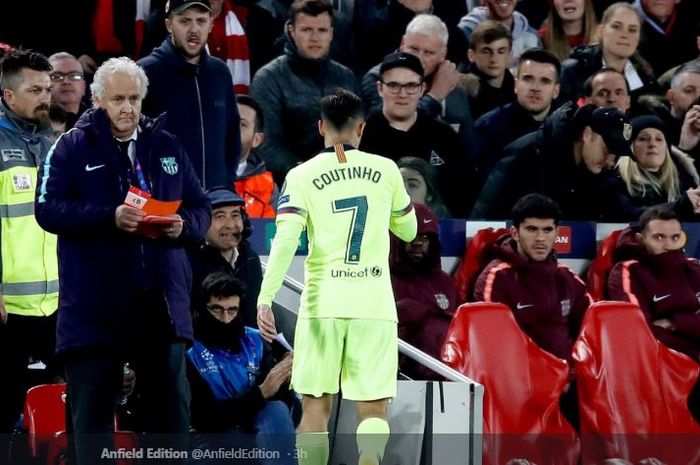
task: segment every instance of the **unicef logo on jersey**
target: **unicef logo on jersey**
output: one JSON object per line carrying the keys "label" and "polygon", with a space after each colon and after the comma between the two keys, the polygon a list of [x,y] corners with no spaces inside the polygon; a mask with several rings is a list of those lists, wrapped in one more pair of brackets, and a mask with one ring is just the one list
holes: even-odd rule
{"label": "unicef logo on jersey", "polygon": [[382,276],[383,272],[382,268],[378,266],[370,267],[366,267],[360,270],[348,269],[339,269],[331,270],[331,278],[349,278],[356,279],[373,278],[377,278]]}

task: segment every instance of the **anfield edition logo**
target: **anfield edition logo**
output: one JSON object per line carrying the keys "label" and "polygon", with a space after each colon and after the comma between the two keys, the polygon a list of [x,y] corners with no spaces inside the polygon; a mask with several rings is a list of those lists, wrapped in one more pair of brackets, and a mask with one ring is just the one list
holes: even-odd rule
{"label": "anfield edition logo", "polygon": [[376,278],[382,276],[382,270],[380,266],[375,266],[370,268],[366,267],[361,270],[346,269],[336,270],[331,270],[331,278],[367,278],[371,277]]}

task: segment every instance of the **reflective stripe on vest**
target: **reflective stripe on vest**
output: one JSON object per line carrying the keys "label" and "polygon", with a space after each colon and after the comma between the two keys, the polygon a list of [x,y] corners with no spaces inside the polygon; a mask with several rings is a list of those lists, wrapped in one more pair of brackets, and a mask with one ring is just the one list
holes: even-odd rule
{"label": "reflective stripe on vest", "polygon": [[58,282],[57,239],[55,235],[45,232],[37,223],[34,214],[34,198],[36,187],[38,169],[33,165],[34,159],[27,156],[26,163],[14,164],[6,164],[0,172],[0,254],[2,258],[2,281],[3,299],[8,313],[29,316],[41,316],[53,314],[58,306]]}

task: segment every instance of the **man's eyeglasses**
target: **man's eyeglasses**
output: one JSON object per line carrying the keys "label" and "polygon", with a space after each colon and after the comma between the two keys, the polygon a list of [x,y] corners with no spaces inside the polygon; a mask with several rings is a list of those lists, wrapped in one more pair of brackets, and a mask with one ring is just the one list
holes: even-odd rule
{"label": "man's eyeglasses", "polygon": [[54,72],[50,74],[50,79],[51,77],[52,82],[56,82],[60,83],[67,79],[69,81],[81,81],[85,78],[81,72],[76,71],[74,72],[64,73],[58,72]]}
{"label": "man's eyeglasses", "polygon": [[411,82],[403,84],[396,82],[387,82],[381,81],[384,86],[386,86],[391,94],[399,94],[403,88],[407,94],[412,95],[416,94],[422,87],[422,83]]}
{"label": "man's eyeglasses", "polygon": [[225,313],[232,317],[235,317],[239,310],[239,307],[231,307],[225,308],[219,305],[214,304],[210,304],[206,306],[208,310],[215,315],[221,316]]}

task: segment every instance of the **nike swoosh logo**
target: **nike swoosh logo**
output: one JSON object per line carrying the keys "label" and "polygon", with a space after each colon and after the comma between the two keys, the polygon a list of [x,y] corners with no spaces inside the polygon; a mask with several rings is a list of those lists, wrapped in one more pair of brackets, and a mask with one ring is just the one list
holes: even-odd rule
{"label": "nike swoosh logo", "polygon": [[521,304],[519,301],[516,306],[517,309],[519,310],[534,306],[534,304]]}
{"label": "nike swoosh logo", "polygon": [[430,223],[433,221],[430,219],[423,219],[423,223],[426,224]]}
{"label": "nike swoosh logo", "polygon": [[88,163],[85,167],[85,171],[88,172],[96,170],[105,166],[105,164],[90,166]]}
{"label": "nike swoosh logo", "polygon": [[653,302],[656,303],[665,299],[671,296],[669,295],[671,294],[667,294],[662,296],[657,297],[655,294],[653,297]]}

